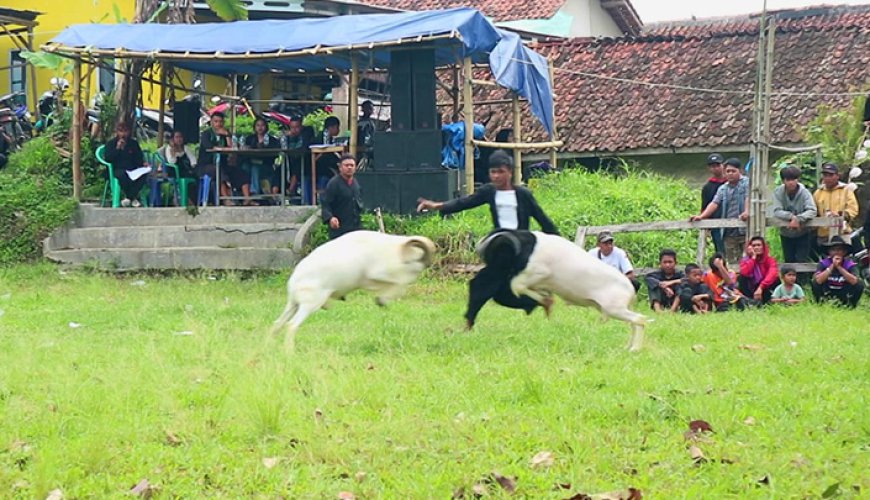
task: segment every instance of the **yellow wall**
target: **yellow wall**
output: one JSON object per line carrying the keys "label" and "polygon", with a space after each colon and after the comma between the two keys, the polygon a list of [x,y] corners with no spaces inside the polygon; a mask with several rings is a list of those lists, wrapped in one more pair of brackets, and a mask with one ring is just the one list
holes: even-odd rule
{"label": "yellow wall", "polygon": [[[35,19],[39,24],[34,30],[34,46],[35,50],[72,24],[89,23],[97,22],[107,24],[116,23],[114,4],[118,7],[121,17],[128,20],[133,18],[136,0],[3,0],[4,7],[23,10],[33,10],[43,13]],[[35,109],[39,96],[45,92],[51,90],[50,79],[55,76],[63,76],[72,83],[72,74],[58,75],[49,70],[37,69],[36,81],[37,83],[36,96],[32,94],[31,73],[29,65],[26,72],[26,82],[27,104],[31,110]],[[204,80],[206,92],[210,94],[230,94],[226,78],[208,75]],[[143,100],[146,107],[157,108],[159,104],[159,85],[143,81]],[[10,66],[10,51],[18,49],[9,36],[0,36],[0,66]],[[259,99],[269,99],[272,95],[272,79],[269,74],[259,80]],[[83,90],[83,94],[92,99],[98,89],[97,72],[95,68],[88,78],[89,91]],[[0,71],[0,95],[10,92],[11,82],[11,71]],[[190,88],[192,84],[192,74],[182,70],[180,78],[185,87]],[[83,78],[88,76],[90,67],[86,64],[82,69]],[[184,98],[185,92],[177,89],[176,99]],[[260,109],[265,108],[265,103],[253,106]],[[155,70],[153,78],[157,81],[159,73]],[[208,98],[204,99],[208,106]]]}
{"label": "yellow wall", "polygon": [[[57,35],[60,31],[73,24],[97,22],[106,23],[116,23],[113,4],[117,6],[122,17],[130,20],[134,14],[135,0],[4,0],[4,7],[42,12],[36,19],[38,23],[34,30],[34,49],[38,50],[41,45]],[[26,87],[28,108],[34,109],[39,95],[51,89],[49,81],[55,75],[49,70],[37,69],[37,96],[32,96],[31,72],[28,66]],[[2,36],[0,40],[0,66],[10,66],[10,51],[17,48],[8,36]],[[0,94],[8,93],[11,85],[11,71],[0,71]],[[97,82],[96,72],[90,77],[91,96],[94,94]],[[68,74],[63,76],[72,82],[72,75]],[[83,67],[83,75],[87,73],[87,67]]]}

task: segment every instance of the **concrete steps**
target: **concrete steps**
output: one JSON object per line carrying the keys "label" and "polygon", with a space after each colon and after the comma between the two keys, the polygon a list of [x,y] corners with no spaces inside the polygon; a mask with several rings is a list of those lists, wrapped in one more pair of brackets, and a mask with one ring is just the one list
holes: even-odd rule
{"label": "concrete steps", "polygon": [[94,266],[110,270],[162,269],[273,269],[287,269],[297,262],[311,230],[319,221],[314,207],[207,207],[195,216],[180,208],[164,208],[114,209],[81,204],[70,224],[56,231],[44,241],[43,252],[46,257],[59,263]]}

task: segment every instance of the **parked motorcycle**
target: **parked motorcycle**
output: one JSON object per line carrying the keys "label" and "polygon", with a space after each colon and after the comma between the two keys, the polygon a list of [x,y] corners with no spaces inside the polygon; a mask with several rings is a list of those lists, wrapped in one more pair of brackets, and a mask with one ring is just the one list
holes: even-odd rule
{"label": "parked motorcycle", "polygon": [[32,124],[32,115],[25,104],[23,92],[14,92],[0,97],[0,108],[10,108],[14,113],[23,132],[22,142],[28,139],[32,136],[33,125]]}

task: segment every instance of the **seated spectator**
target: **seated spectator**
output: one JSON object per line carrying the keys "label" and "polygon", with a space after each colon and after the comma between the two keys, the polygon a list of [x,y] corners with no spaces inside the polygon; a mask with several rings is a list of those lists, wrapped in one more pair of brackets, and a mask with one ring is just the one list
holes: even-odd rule
{"label": "seated spectator", "polygon": [[[210,117],[210,127],[201,134],[199,156],[197,163],[198,176],[208,175],[214,178],[216,170],[216,155],[207,151],[217,147],[233,147],[229,132],[224,126],[224,114],[217,112]],[[250,176],[238,165],[236,155],[227,154],[221,166],[221,177],[220,188],[221,196],[228,197],[233,195],[232,188],[240,188],[245,198],[245,205],[251,204],[250,195]],[[224,200],[224,205],[230,206],[236,204],[230,200]]]}
{"label": "seated spectator", "polygon": [[324,122],[323,139],[322,144],[335,144],[340,133],[340,120],[334,116],[328,116]]}
{"label": "seated spectator", "polygon": [[598,235],[597,242],[597,247],[591,249],[587,252],[594,257],[615,268],[625,275],[632,283],[636,292],[640,287],[640,282],[636,279],[633,267],[625,251],[614,245],[614,239],[612,233],[608,231],[603,231]]}
{"label": "seated spectator", "polygon": [[676,269],[677,260],[675,251],[671,249],[663,249],[660,253],[660,266],[659,270],[649,273],[644,277],[648,287],[650,306],[654,311],[659,312],[667,310],[673,312],[677,310],[679,304],[677,299],[679,295],[680,287],[682,281],[685,276],[684,273]]}
{"label": "seated spectator", "polygon": [[[291,196],[296,195],[299,187],[303,169],[310,169],[310,153],[308,147],[313,141],[314,133],[312,127],[304,127],[302,117],[291,117],[284,136],[281,141],[284,149],[297,150],[300,154],[289,154],[287,159],[289,167],[288,176],[289,176],[287,189]],[[270,181],[273,195],[280,193],[280,169],[276,169]]]}
{"label": "seated spectator", "polygon": [[[249,157],[246,161],[244,167],[248,172],[250,176],[251,188],[252,193],[261,193],[260,178],[272,180],[275,169],[274,166],[277,155],[273,157]],[[261,118],[257,118],[254,123],[254,133],[246,137],[244,145],[249,149],[275,149],[280,147],[279,140],[268,133],[268,125],[265,119]],[[278,169],[278,175],[280,178],[280,169]]]}
{"label": "seated spectator", "polygon": [[[168,162],[178,166],[181,177],[191,178],[195,178],[196,157],[191,147],[185,144],[185,138],[182,131],[174,131],[171,139],[160,151],[160,155]],[[167,173],[168,177],[175,177],[175,173],[174,169],[169,169]]]}
{"label": "seated spectator", "polygon": [[780,303],[788,305],[798,304],[804,301],[805,295],[801,286],[796,283],[797,279],[797,271],[792,267],[785,265],[781,269],[782,277],[782,281],[773,292],[770,303]]}
{"label": "seated spectator", "polygon": [[745,254],[740,261],[740,274],[738,278],[738,288],[745,297],[751,297],[754,301],[764,304],[769,302],[774,288],[779,283],[777,262],[769,253],[769,249],[763,237],[757,236],[751,238],[749,243],[746,247]]}
{"label": "seated spectator", "polygon": [[784,262],[808,262],[811,246],[811,234],[805,223],[817,215],[816,205],[811,193],[799,181],[802,172],[798,167],[789,166],[779,171],[783,183],[774,190],[773,201],[774,217],[788,222],[787,226],[779,228],[780,236],[783,252]]}
{"label": "seated spectator", "polygon": [[680,312],[696,314],[706,314],[712,310],[713,302],[713,293],[709,287],[704,283],[704,276],[700,267],[695,264],[689,263],[685,268],[686,278],[679,292],[677,302]]}
{"label": "seated spectator", "polygon": [[725,259],[722,253],[716,252],[709,260],[710,269],[704,274],[704,281],[713,294],[713,303],[717,312],[726,311],[733,308],[740,310],[744,309],[747,304],[745,299],[737,287],[737,278],[736,273],[728,269]]}
{"label": "seated spectator", "polygon": [[826,245],[828,249],[828,256],[819,262],[812,284],[812,289],[815,300],[819,302],[823,299],[837,299],[841,304],[852,308],[856,307],[861,297],[864,287],[857,273],[856,263],[848,257],[852,250],[850,241],[836,234]]}
{"label": "seated spectator", "polygon": [[105,160],[113,165],[111,173],[118,180],[124,197],[121,202],[122,207],[140,207],[139,194],[148,179],[147,175],[142,175],[135,180],[130,178],[128,172],[144,166],[144,157],[141,149],[137,141],[131,137],[131,127],[125,122],[119,121],[116,126],[116,136],[108,141],[105,148]]}

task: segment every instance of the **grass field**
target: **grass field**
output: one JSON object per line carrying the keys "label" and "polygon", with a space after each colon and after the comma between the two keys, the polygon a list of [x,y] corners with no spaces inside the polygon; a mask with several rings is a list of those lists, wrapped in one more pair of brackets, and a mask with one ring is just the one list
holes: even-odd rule
{"label": "grass field", "polygon": [[[631,356],[625,349],[629,327],[613,320],[603,324],[594,312],[558,304],[549,322],[539,310],[530,317],[489,304],[472,334],[461,331],[466,287],[459,281],[424,281],[387,310],[376,307],[371,296],[359,293],[308,320],[296,338],[297,353],[289,358],[265,333],[285,303],[285,275],[250,278],[112,276],[39,265],[0,271],[0,493],[4,497],[43,498],[57,488],[68,498],[122,497],[143,480],[138,489],[161,497],[350,498],[448,498],[461,491],[469,499],[476,491],[498,499],[511,494],[491,476],[496,470],[521,498],[560,498],[635,488],[649,498],[775,498],[867,495],[870,490],[870,417],[870,305],[851,311],[812,305],[700,317],[661,315],[648,329],[645,351]],[[707,421],[714,431],[686,435],[691,420]]]}

